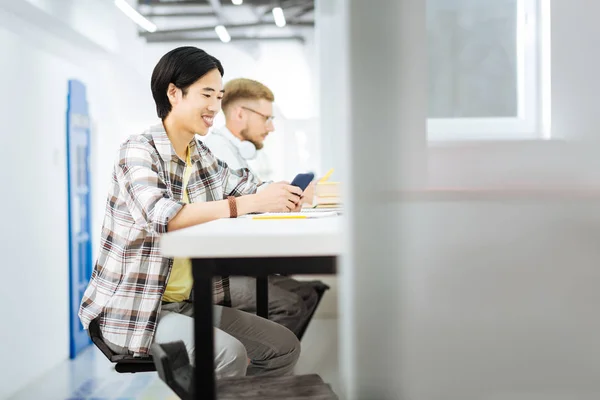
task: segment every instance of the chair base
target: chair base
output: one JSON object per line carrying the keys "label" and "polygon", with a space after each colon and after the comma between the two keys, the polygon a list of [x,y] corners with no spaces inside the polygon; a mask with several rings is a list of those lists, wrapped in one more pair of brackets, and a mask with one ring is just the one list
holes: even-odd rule
{"label": "chair base", "polygon": [[149,372],[155,372],[156,368],[152,359],[150,357],[150,360],[146,362],[129,362],[125,361],[123,362],[119,362],[115,364],[115,370],[120,373],[126,373]]}

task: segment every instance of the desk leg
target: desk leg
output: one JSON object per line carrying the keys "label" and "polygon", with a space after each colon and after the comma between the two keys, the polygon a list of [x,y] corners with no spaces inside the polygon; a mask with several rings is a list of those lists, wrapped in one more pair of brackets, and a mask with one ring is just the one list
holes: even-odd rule
{"label": "desk leg", "polygon": [[216,384],[214,362],[214,339],[213,316],[213,290],[212,279],[215,266],[214,260],[193,259],[192,262],[194,282],[193,286],[194,320],[195,360],[193,398],[202,399],[216,399]]}
{"label": "desk leg", "polygon": [[256,278],[257,314],[259,316],[267,319],[269,318],[268,311],[268,276],[263,276],[256,277]]}

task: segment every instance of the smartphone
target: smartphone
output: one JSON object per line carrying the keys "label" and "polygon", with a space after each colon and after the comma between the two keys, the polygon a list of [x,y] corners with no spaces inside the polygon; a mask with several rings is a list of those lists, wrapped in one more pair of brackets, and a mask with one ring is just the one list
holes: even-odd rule
{"label": "smartphone", "polygon": [[301,174],[298,174],[290,184],[299,188],[303,191],[307,188],[314,178],[314,173],[305,173]]}

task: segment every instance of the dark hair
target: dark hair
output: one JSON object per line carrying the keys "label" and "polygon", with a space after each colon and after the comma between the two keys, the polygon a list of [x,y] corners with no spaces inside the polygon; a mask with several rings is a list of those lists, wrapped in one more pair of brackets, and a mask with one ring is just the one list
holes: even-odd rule
{"label": "dark hair", "polygon": [[222,77],[224,73],[223,68],[219,60],[200,49],[192,46],[184,46],[172,50],[164,55],[158,62],[153,71],[151,79],[151,90],[156,106],[158,117],[162,119],[166,118],[172,107],[167,96],[167,90],[170,83],[181,89],[184,96],[186,95],[189,87],[199,79],[213,69],[218,69]]}

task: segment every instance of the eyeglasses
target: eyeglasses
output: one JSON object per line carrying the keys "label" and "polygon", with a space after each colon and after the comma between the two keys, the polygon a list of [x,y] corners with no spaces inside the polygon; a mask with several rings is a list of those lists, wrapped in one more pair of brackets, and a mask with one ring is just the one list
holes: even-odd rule
{"label": "eyeglasses", "polygon": [[240,107],[251,112],[252,112],[264,118],[265,119],[265,123],[273,122],[273,121],[275,118],[276,117],[272,115],[270,116],[265,115],[253,109],[243,106]]}

